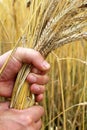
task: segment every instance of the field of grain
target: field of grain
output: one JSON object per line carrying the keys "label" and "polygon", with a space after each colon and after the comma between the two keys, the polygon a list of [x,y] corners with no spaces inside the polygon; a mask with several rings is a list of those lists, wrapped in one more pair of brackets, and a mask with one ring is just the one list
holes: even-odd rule
{"label": "field of grain", "polygon": [[[86,39],[82,39],[79,41],[73,42],[63,46],[50,53],[47,59],[51,65],[51,68],[49,74],[50,80],[46,87],[46,91],[44,95],[44,98],[43,103],[40,104],[43,105],[45,109],[45,115],[43,118],[43,125],[42,130],[87,130],[87,41]],[[15,44],[18,39],[23,33],[27,25],[29,19],[28,17],[29,11],[29,7],[26,6],[26,0],[21,0],[23,1],[17,0],[0,0],[0,55],[9,50],[13,48]],[[24,46],[22,42],[21,43],[20,41],[19,46]],[[31,48],[31,43],[30,46]]]}

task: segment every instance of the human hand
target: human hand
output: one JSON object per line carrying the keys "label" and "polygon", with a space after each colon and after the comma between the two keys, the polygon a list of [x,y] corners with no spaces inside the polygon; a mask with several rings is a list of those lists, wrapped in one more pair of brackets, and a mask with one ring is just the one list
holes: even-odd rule
{"label": "human hand", "polygon": [[43,108],[40,106],[34,106],[28,109],[23,110],[9,109],[9,103],[0,103],[0,130],[40,130],[40,129],[42,125],[41,118],[43,116],[44,112]]}
{"label": "human hand", "polygon": [[[31,88],[30,88],[32,93],[36,94],[36,101],[40,102],[43,98],[43,94],[45,90],[44,84],[45,85],[48,81],[48,76],[46,74],[50,67],[50,66],[44,59],[39,52],[36,51],[32,49],[30,49],[19,47],[11,58],[2,74],[0,76],[0,96],[9,97],[11,97],[12,93],[12,91],[15,81],[17,74],[22,66],[23,63],[32,64],[33,66],[32,71],[27,77],[27,81],[31,84]],[[0,57],[0,69],[4,63],[9,55],[11,54],[11,51],[10,51],[6,53],[1,56]]]}

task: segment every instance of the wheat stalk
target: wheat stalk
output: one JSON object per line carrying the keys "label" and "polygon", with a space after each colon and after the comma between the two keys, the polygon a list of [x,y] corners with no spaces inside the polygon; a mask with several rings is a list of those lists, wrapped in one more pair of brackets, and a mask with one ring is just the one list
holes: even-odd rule
{"label": "wheat stalk", "polygon": [[[85,28],[87,25],[87,0],[52,0],[50,3],[50,0],[31,0],[29,4],[30,12],[31,12],[28,18],[32,17],[32,19],[30,21],[24,34],[26,35],[27,41],[28,42],[29,41],[32,45],[34,49],[38,51],[46,58],[50,52],[59,47],[70,42],[78,40],[82,38],[87,38],[87,28],[85,30]],[[19,73],[16,80],[14,87],[13,94],[10,107],[14,108],[21,109],[27,108],[31,106],[35,103],[35,100],[34,95],[29,92],[28,86],[29,86],[27,82],[25,80],[31,69],[31,65],[24,64]],[[32,12],[34,14],[33,17],[32,16]]]}

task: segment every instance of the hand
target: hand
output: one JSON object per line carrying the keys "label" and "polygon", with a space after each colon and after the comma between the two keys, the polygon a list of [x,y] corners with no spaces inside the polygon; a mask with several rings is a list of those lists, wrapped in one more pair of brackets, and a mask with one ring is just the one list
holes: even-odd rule
{"label": "hand", "polygon": [[[8,63],[4,71],[3,72],[0,77],[0,96],[9,97],[11,97],[12,93],[12,91],[14,84],[17,74],[22,66],[22,63],[32,64],[34,67],[32,68],[32,72],[28,75],[27,80],[30,84],[31,82],[31,92],[37,95],[36,97],[36,101],[40,102],[43,98],[43,94],[45,90],[44,83],[45,85],[48,81],[48,76],[46,74],[50,67],[50,66],[44,59],[39,52],[36,51],[32,49],[30,49],[19,47],[11,58]],[[0,57],[0,69],[4,63],[9,55],[11,54],[11,51],[10,51],[6,53],[1,56]]]}
{"label": "hand", "polygon": [[40,130],[41,126],[42,126],[41,117],[43,116],[44,112],[43,108],[39,106],[34,106],[28,109],[24,110],[20,110],[10,109],[8,108],[9,104],[10,103],[0,103],[0,130]]}

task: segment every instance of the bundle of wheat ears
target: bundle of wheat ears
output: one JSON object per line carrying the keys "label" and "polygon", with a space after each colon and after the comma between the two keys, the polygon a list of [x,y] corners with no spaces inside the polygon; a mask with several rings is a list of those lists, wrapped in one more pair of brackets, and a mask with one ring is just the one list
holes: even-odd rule
{"label": "bundle of wheat ears", "polygon": [[[41,55],[45,57],[46,58],[50,52],[63,45],[69,43],[83,38],[87,39],[87,0],[28,0],[27,3],[27,8],[29,8],[29,14],[28,23],[24,31],[22,36],[20,37],[13,50],[11,55],[12,55],[18,46],[18,43],[21,41],[25,47],[29,47],[29,42],[32,46],[32,48],[33,48],[41,53]],[[13,108],[19,109],[23,109],[27,108],[31,106],[35,103],[35,98],[33,94],[29,91],[29,85],[26,81],[26,78],[30,71],[31,71],[31,66],[33,65],[28,65],[24,63],[18,75],[15,83],[11,101],[11,103],[10,107]],[[6,65],[6,63],[5,63],[2,69],[3,72],[3,70]]]}

